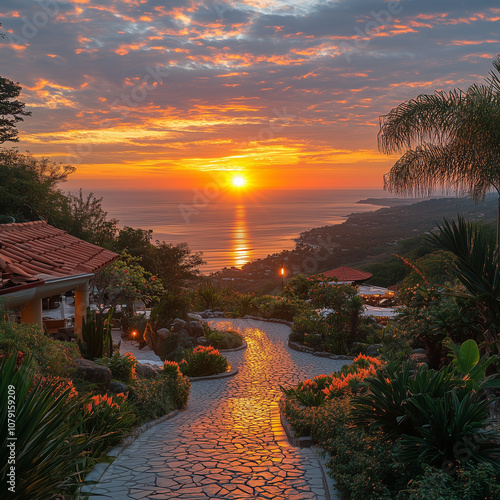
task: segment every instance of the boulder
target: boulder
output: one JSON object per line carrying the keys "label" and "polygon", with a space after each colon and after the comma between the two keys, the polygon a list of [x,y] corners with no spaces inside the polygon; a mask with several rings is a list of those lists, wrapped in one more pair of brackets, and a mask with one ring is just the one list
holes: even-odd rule
{"label": "boulder", "polygon": [[115,394],[121,394],[128,395],[129,390],[127,385],[117,381],[112,381],[109,386],[109,391]]}
{"label": "boulder", "polygon": [[198,338],[199,337],[204,336],[204,329],[202,323],[198,321],[190,321],[188,324],[188,331],[190,336],[194,338]]}
{"label": "boulder", "polygon": [[172,333],[169,329],[165,328],[162,328],[156,331],[156,333],[157,337],[162,340],[166,340],[171,334]]}
{"label": "boulder", "polygon": [[189,315],[188,313],[188,318],[193,321],[201,321],[202,319],[201,315],[196,313],[190,313]]}
{"label": "boulder", "polygon": [[78,357],[75,361],[77,367],[76,374],[76,378],[79,378],[91,383],[99,385],[102,389],[107,390],[110,384],[112,377],[111,370],[107,367],[98,365],[92,361]]}
{"label": "boulder", "polygon": [[374,357],[378,355],[379,353],[379,348],[383,347],[382,346],[382,344],[370,344],[372,345],[368,345],[366,349],[366,354],[371,357]]}
{"label": "boulder", "polygon": [[157,373],[153,366],[152,366],[148,364],[137,363],[136,368],[136,373],[141,376],[145,378],[153,378],[157,376]]}
{"label": "boulder", "polygon": [[213,317],[216,318],[223,318],[224,316],[224,312],[220,311],[214,311],[213,313]]}
{"label": "boulder", "polygon": [[182,320],[183,319],[176,318],[169,326],[170,330],[176,332],[182,329],[185,329],[187,325],[186,321]]}

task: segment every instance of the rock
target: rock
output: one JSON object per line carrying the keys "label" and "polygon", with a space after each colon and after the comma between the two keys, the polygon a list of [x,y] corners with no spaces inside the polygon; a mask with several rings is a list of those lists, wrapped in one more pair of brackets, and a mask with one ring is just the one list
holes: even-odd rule
{"label": "rock", "polygon": [[115,394],[123,394],[128,395],[129,390],[127,385],[117,381],[112,381],[109,386],[109,391]]}
{"label": "rock", "polygon": [[427,355],[426,356],[425,351],[424,349],[424,353],[415,353],[410,356],[410,364],[412,367],[416,367],[427,366],[429,361]]}
{"label": "rock", "polygon": [[412,354],[421,354],[426,355],[426,350],[423,348],[417,348],[412,350]]}
{"label": "rock", "polygon": [[201,321],[202,319],[202,318],[201,314],[193,313],[189,314],[188,313],[188,318],[192,321]]}
{"label": "rock", "polygon": [[156,331],[156,333],[157,337],[162,340],[166,340],[171,334],[172,333],[170,330],[166,328],[163,328]]}
{"label": "rock", "polygon": [[379,353],[379,348],[382,347],[382,344],[370,344],[372,345],[368,345],[366,349],[366,354],[371,357],[377,356]]}
{"label": "rock", "polygon": [[146,364],[138,363],[136,366],[136,373],[141,376],[145,378],[153,378],[157,376],[157,373],[153,366]]}
{"label": "rock", "polygon": [[189,335],[192,337],[197,338],[203,336],[204,336],[204,329],[202,323],[198,321],[191,321],[188,323],[188,327]]}
{"label": "rock", "polygon": [[111,370],[107,367],[98,365],[92,361],[78,357],[75,361],[77,366],[76,377],[95,384],[99,385],[102,389],[107,390],[112,378]]}
{"label": "rock", "polygon": [[170,330],[176,332],[182,329],[184,329],[186,328],[187,324],[184,320],[177,318],[169,325]]}
{"label": "rock", "polygon": [[206,319],[211,317],[211,313],[206,311],[205,311],[201,313],[200,314],[200,315],[202,319]]}

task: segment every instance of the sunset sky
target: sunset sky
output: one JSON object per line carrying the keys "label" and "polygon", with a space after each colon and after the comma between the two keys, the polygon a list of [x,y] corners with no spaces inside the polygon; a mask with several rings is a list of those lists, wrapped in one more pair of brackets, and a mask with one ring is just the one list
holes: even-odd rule
{"label": "sunset sky", "polygon": [[484,81],[495,55],[500,51],[500,6],[497,0],[403,0],[396,2],[369,0],[306,1],[302,0],[169,1],[165,0],[2,0],[2,27],[7,36],[2,41],[0,74],[23,85],[22,99],[32,113],[20,127],[20,150],[78,166],[68,185],[90,187],[98,180],[101,187],[186,188],[224,179],[230,175],[243,175],[253,187],[351,187],[383,187],[382,176],[394,162],[377,151],[378,118],[400,102],[437,89],[466,88],[472,83]]}

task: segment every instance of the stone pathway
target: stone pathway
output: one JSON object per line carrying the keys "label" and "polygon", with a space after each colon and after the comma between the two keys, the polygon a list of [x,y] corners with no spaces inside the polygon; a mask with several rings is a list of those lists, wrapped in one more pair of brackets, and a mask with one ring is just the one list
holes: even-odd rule
{"label": "stone pathway", "polygon": [[226,354],[231,364],[240,370],[233,378],[193,382],[188,410],[142,433],[108,468],[92,492],[114,500],[129,499],[244,499],[259,498],[293,500],[327,500],[318,458],[314,450],[293,448],[289,445],[279,421],[278,401],[281,395],[280,385],[289,386],[303,379],[340,369],[346,361],[338,361],[289,350],[286,344],[290,327],[281,324],[239,319],[235,320],[212,320],[210,325],[217,328],[231,327],[240,331],[249,345],[246,350]]}

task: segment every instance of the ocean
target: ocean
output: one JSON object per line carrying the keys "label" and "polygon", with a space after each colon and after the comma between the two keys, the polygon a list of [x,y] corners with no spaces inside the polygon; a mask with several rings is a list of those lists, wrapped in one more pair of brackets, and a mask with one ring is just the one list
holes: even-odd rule
{"label": "ocean", "polygon": [[358,213],[376,210],[381,207],[368,204],[356,204],[359,200],[369,198],[388,198],[388,193],[380,189],[350,190],[284,190],[248,191],[236,193],[204,192],[200,190],[184,191],[144,191],[118,190],[94,191],[95,196],[103,197],[103,206],[109,216],[119,220],[119,225],[153,230],[153,239],[174,243],[187,242],[192,251],[202,251],[206,264],[201,269],[205,274],[233,266],[240,267],[246,262],[294,247],[296,238],[305,230],[326,225],[342,223],[352,212]]}

